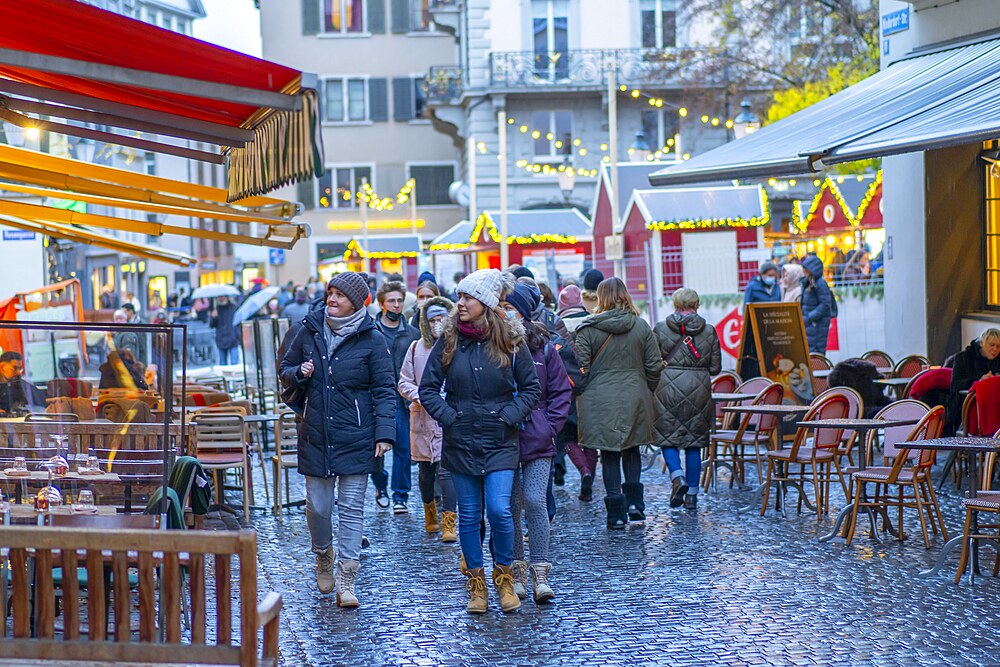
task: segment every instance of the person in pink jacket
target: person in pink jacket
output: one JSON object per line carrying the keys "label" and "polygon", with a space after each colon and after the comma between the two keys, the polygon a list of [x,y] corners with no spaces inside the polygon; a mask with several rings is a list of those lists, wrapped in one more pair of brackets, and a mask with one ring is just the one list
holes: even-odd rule
{"label": "person in pink jacket", "polygon": [[[418,484],[424,506],[426,531],[435,534],[440,528],[443,542],[456,542],[456,497],[450,474],[440,464],[442,444],[442,431],[440,425],[424,410],[419,399],[419,385],[430,353],[440,334],[443,323],[454,311],[454,305],[449,299],[442,297],[431,297],[418,310],[419,326],[421,337],[412,343],[406,352],[400,372],[398,391],[403,398],[409,401],[411,442],[410,447],[411,460],[419,463]],[[435,480],[439,480],[443,503],[440,525],[438,521],[435,493]]]}

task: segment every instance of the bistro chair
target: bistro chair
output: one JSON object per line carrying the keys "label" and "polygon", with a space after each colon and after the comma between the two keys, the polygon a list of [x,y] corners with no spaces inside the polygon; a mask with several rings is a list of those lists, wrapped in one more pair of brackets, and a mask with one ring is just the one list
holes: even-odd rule
{"label": "bistro chair", "polygon": [[[274,500],[273,511],[280,521],[282,517],[282,509],[286,507],[299,506],[306,504],[304,500],[291,501],[289,471],[297,466],[298,461],[297,454],[298,434],[296,420],[296,414],[289,410],[282,412],[274,427],[275,445],[275,452],[272,456],[272,470],[274,489]],[[283,502],[281,480],[284,472],[285,495],[289,500]]]}
{"label": "bistro chair", "polygon": [[[811,371],[828,371],[833,369],[834,365],[832,361],[824,355],[819,353],[810,353],[809,358],[810,367]],[[818,396],[829,387],[827,378],[820,378],[813,376],[813,394]]]}
{"label": "bistro chair", "polygon": [[[939,437],[944,424],[944,408],[940,406],[930,409],[923,405],[927,412],[905,438],[897,440],[887,433],[884,443],[884,465],[852,473],[854,500],[847,536],[847,545],[851,544],[855,532],[858,514],[864,508],[873,508],[885,518],[890,507],[897,508],[898,540],[904,539],[903,508],[915,508],[920,522],[926,549],[931,548],[927,523],[930,522],[932,531],[936,533],[939,525],[943,538],[947,541],[947,532],[932,483],[930,470],[934,463],[936,454],[935,450],[909,450],[905,443]],[[892,419],[902,417],[898,414],[903,408],[890,413],[891,409],[904,401],[900,401],[884,408],[876,418]],[[875,494],[869,498],[863,492],[868,484],[875,484]],[[896,487],[897,493],[895,497],[890,497],[890,487]],[[906,495],[906,489],[912,489],[912,495]],[[874,431],[868,441],[874,440]]]}
{"label": "bistro chair", "polygon": [[[972,540],[987,540],[992,541],[996,554],[994,561],[993,576],[997,577],[1000,572],[1000,549],[997,545],[997,540],[1000,540],[1000,491],[991,490],[997,453],[989,452],[984,455],[981,471],[980,488],[975,498],[966,498],[962,500],[962,505],[965,510],[965,520],[963,530],[962,548],[954,582],[959,583],[969,563]],[[985,512],[994,515],[993,522],[988,524],[978,523],[976,533],[972,532],[973,517],[979,518],[978,514]],[[1000,430],[992,437],[1000,439]],[[994,532],[986,534],[987,529]]]}
{"label": "bistro chair", "polygon": [[[979,425],[976,392],[975,385],[966,393],[961,410],[961,425],[956,431],[956,436],[982,436],[982,431]],[[948,456],[942,470],[938,483],[943,486],[950,472],[956,488],[960,488],[964,475],[967,453],[958,451],[951,451]]]}
{"label": "bistro chair", "polygon": [[[713,394],[718,393],[735,393],[737,388],[742,382],[740,378],[736,373],[729,371],[723,371],[711,380],[711,390]],[[723,402],[716,402],[715,407],[715,416],[716,426],[721,426],[725,415],[721,410],[729,403]]]}
{"label": "bistro chair", "polygon": [[[772,483],[778,484],[778,494],[783,493],[782,483],[798,484],[800,491],[798,507],[801,509],[807,472],[811,473],[818,522],[829,509],[829,481],[832,476],[830,465],[834,467],[842,485],[844,484],[837,455],[841,443],[842,429],[814,429],[811,441],[807,437],[810,429],[800,426],[790,447],[766,452],[767,471],[762,500],[761,516],[765,515]],[[802,421],[846,418],[850,409],[850,402],[844,394],[832,390],[814,399]],[[796,471],[791,466],[798,466]]]}
{"label": "bistro chair", "polygon": [[861,359],[872,363],[883,374],[890,374],[895,365],[892,359],[888,353],[878,350],[870,350],[861,355]]}
{"label": "bistro chair", "polygon": [[241,410],[227,413],[220,412],[200,414],[192,425],[192,443],[195,456],[206,471],[211,471],[216,477],[216,501],[220,508],[232,511],[224,502],[224,473],[230,469],[236,469],[240,478],[243,498],[244,524],[249,521],[249,500],[252,494],[252,486],[247,445],[248,436],[246,423]]}
{"label": "bistro chair", "polygon": [[94,392],[94,386],[92,382],[76,378],[55,378],[48,381],[47,386],[47,396],[50,398],[60,397],[75,398],[90,398]]}
{"label": "bistro chair", "polygon": [[[730,487],[736,482],[742,485],[745,477],[744,470],[746,461],[753,460],[757,463],[758,478],[762,481],[761,464],[761,446],[766,451],[773,439],[780,422],[776,415],[752,414],[744,414],[740,420],[736,429],[722,429],[710,434],[708,455],[704,466],[702,486],[707,489],[714,481],[716,470],[720,465],[728,465],[732,471]],[[776,405],[782,402],[784,389],[779,383],[768,382],[749,405]]]}
{"label": "bistro chair", "polygon": [[[734,389],[733,393],[748,394],[752,394],[757,395],[773,382],[765,377],[757,377],[746,380],[741,383]],[[722,428],[731,429],[733,423],[737,421],[735,414],[729,413],[724,413],[722,424]],[[734,405],[734,403],[726,403],[723,407],[726,405]]]}
{"label": "bistro chair", "polygon": [[[837,395],[843,396],[850,404],[845,418],[850,419],[861,418],[864,414],[864,403],[860,394],[851,387],[835,387],[829,389],[817,396],[813,403],[828,396]],[[857,433],[853,431],[844,431],[841,436],[840,445],[836,450],[837,462],[841,464],[845,455],[849,464],[853,464],[852,450],[857,439]]]}
{"label": "bistro chair", "polygon": [[931,366],[930,360],[921,355],[908,355],[895,364],[891,377],[911,379]]}

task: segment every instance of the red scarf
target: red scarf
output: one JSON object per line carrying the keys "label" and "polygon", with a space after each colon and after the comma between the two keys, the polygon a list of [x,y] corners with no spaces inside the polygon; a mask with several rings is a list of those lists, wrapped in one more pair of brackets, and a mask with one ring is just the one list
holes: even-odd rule
{"label": "red scarf", "polygon": [[459,320],[457,323],[457,329],[460,334],[473,340],[482,341],[487,338],[487,328],[484,321],[480,327],[476,323]]}

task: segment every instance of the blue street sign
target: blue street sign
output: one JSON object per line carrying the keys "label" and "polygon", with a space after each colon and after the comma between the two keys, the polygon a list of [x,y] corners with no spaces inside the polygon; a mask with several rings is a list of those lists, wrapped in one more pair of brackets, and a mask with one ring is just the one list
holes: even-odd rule
{"label": "blue street sign", "polygon": [[18,241],[35,240],[37,233],[23,230],[3,230],[2,235],[2,239],[5,241]]}
{"label": "blue street sign", "polygon": [[909,28],[909,7],[881,16],[881,27],[883,37],[908,30]]}
{"label": "blue street sign", "polygon": [[284,249],[275,248],[271,248],[269,251],[269,265],[283,265],[285,262],[285,253]]}

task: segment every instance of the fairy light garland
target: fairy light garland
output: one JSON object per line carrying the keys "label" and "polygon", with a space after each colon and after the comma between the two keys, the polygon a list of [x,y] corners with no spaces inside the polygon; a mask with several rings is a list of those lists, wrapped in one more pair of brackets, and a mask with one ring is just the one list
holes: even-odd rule
{"label": "fairy light garland", "polygon": [[429,251],[460,251],[469,249],[472,244],[470,243],[447,243],[435,244],[431,243],[428,248]]}
{"label": "fairy light garland", "polygon": [[650,221],[645,227],[650,230],[659,231],[684,230],[697,230],[723,228],[753,228],[767,225],[770,220],[770,213],[768,197],[765,189],[761,186],[760,193],[761,215],[747,219],[743,218],[718,218],[692,219],[668,221]]}
{"label": "fairy light garland", "polygon": [[387,251],[367,252],[356,239],[352,239],[348,244],[344,254],[344,261],[349,261],[352,255],[356,253],[362,259],[368,258],[373,259],[392,259],[413,258],[418,257],[420,253],[416,251]]}
{"label": "fairy light garland", "polygon": [[[407,180],[394,198],[384,197],[380,197],[374,190],[369,183],[362,184],[362,190],[356,193],[356,202],[365,204],[368,208],[380,211],[391,211],[396,204],[401,205],[406,203],[411,197],[415,184],[415,179],[411,178]],[[348,201],[349,194],[345,192],[343,198]]]}
{"label": "fairy light garland", "polygon": [[874,198],[882,185],[883,173],[880,169],[876,174],[874,181],[866,192],[859,206],[855,218],[851,221],[856,226],[860,226],[861,221],[864,217]]}
{"label": "fairy light garland", "polygon": [[806,218],[802,220],[798,213],[798,209],[797,205],[793,206],[793,224],[800,234],[806,232],[808,228],[809,221],[813,219],[819,208],[825,190],[829,190],[833,195],[835,200],[841,209],[851,226],[857,226],[852,214],[838,187],[830,177],[824,177],[822,186],[812,201]]}
{"label": "fairy light garland", "polygon": [[478,218],[470,238],[470,244],[476,244],[485,228],[491,240],[496,243],[505,243],[509,245],[528,245],[538,243],[577,244],[577,237],[559,234],[533,234],[529,236],[509,236],[504,240],[491,216],[484,212]]}

